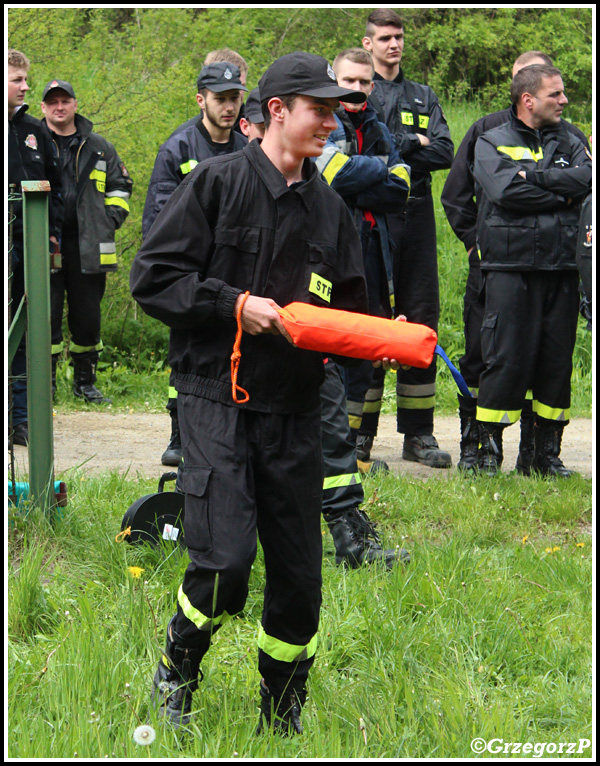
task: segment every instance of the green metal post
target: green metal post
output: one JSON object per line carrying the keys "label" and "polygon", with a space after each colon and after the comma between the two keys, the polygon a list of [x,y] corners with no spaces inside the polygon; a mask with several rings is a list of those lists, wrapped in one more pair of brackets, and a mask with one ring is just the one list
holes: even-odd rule
{"label": "green metal post", "polygon": [[27,392],[28,410],[30,499],[45,512],[55,505],[54,488],[54,469],[51,376],[50,271],[48,205],[50,186],[47,181],[26,181],[22,183],[23,199],[25,290],[27,305]]}

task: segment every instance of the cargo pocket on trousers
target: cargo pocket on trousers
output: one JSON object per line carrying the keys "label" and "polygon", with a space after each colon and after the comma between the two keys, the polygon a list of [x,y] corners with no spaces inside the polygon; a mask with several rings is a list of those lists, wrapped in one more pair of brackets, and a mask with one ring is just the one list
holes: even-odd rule
{"label": "cargo pocket on trousers", "polygon": [[209,466],[196,466],[185,464],[181,483],[181,487],[185,494],[185,515],[184,528],[186,544],[189,549],[209,554],[212,550],[212,519],[210,497],[210,479],[213,469]]}
{"label": "cargo pocket on trousers", "polygon": [[484,315],[481,327],[481,342],[482,358],[486,366],[493,364],[496,359],[496,346],[495,339],[498,316],[497,312]]}

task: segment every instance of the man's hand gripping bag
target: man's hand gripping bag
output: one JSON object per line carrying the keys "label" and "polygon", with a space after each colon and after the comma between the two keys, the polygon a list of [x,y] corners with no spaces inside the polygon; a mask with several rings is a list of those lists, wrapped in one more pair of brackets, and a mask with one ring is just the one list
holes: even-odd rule
{"label": "man's hand gripping bag", "polygon": [[435,331],[424,325],[382,318],[351,312],[320,307],[294,301],[279,311],[283,324],[297,346],[303,349],[373,361],[385,358],[394,359],[403,365],[426,369],[432,362],[437,342],[437,335]]}

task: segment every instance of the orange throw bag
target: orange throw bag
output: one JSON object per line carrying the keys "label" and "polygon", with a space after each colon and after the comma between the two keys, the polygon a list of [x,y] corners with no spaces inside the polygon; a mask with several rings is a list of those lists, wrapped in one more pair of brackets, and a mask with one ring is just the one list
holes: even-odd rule
{"label": "orange throw bag", "polygon": [[426,369],[432,362],[437,342],[437,335],[435,331],[424,325],[382,318],[351,312],[320,307],[294,301],[279,311],[283,324],[297,346],[303,349],[373,361],[385,358],[394,359],[403,365]]}

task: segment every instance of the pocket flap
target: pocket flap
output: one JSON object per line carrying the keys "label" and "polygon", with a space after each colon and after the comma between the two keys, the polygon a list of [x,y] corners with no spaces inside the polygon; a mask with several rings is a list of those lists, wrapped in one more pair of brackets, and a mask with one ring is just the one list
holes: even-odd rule
{"label": "pocket flap", "polygon": [[184,465],[183,474],[181,478],[181,485],[184,492],[201,498],[205,495],[213,468],[209,466],[196,466]]}

